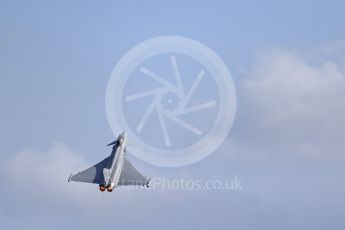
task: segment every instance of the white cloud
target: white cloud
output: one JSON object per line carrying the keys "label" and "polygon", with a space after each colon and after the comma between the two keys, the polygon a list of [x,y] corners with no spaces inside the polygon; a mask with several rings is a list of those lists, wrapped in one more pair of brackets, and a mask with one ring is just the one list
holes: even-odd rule
{"label": "white cloud", "polygon": [[343,66],[338,63],[331,61],[326,61],[316,64],[304,57],[299,52],[288,50],[272,50],[268,52],[261,52],[258,56],[254,65],[248,74],[247,79],[242,82],[242,89],[246,91],[246,96],[250,98],[252,104],[256,104],[256,108],[261,112],[268,116],[266,120],[268,123],[275,124],[291,121],[306,120],[315,120],[326,122],[330,120],[334,122],[333,118],[342,125],[345,120],[345,75],[342,71]]}
{"label": "white cloud", "polygon": [[275,161],[277,156],[289,158],[296,161],[303,159],[337,163],[339,159],[344,161],[344,154],[345,144],[343,140],[345,125],[345,64],[342,60],[345,56],[345,51],[333,58],[329,53],[323,56],[319,53],[309,54],[289,49],[274,49],[258,53],[253,65],[249,67],[240,80],[238,88],[239,96],[239,107],[237,116],[238,128],[238,136],[235,135],[232,145],[246,149],[240,151],[254,154],[250,157],[264,157],[269,161]]}
{"label": "white cloud", "polygon": [[66,202],[77,201],[81,202],[81,199],[85,198],[84,193],[79,187],[67,183],[69,173],[78,170],[91,166],[85,162],[81,155],[73,151],[68,147],[61,143],[55,143],[53,147],[47,151],[39,151],[27,149],[20,152],[1,164],[1,178],[6,191],[9,194],[19,203],[36,206],[35,202],[39,201],[38,204],[51,205],[60,205]]}
{"label": "white cloud", "polygon": [[[120,227],[127,226],[129,220],[133,226],[139,226],[146,220],[161,214],[158,208],[161,206],[161,202],[172,205],[174,199],[172,199],[171,192],[153,191],[149,189],[145,189],[134,191],[116,190],[112,193],[105,192],[101,193],[97,185],[82,183],[68,182],[68,177],[70,172],[77,172],[87,168],[97,162],[89,163],[83,158],[81,154],[70,149],[66,144],[60,143],[55,143],[53,147],[46,151],[40,151],[29,149],[24,150],[16,154],[11,158],[1,163],[0,176],[0,182],[3,188],[1,192],[0,201],[0,222],[7,228],[18,229],[30,224],[31,228],[45,222],[50,223],[50,218],[57,219],[61,217],[64,221],[63,225],[50,226],[51,229],[60,229],[67,224],[67,226],[72,227],[67,223],[77,224],[77,227],[83,226],[87,229],[103,226],[102,228],[109,226],[112,218],[117,217],[116,224]],[[175,202],[177,197],[175,193]]]}

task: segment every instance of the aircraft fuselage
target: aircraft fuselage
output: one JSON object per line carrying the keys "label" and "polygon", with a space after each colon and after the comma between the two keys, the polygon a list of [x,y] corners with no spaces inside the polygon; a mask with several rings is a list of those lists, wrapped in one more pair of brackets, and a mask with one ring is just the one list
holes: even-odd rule
{"label": "aircraft fuselage", "polygon": [[124,133],[120,134],[116,141],[110,144],[114,144],[112,153],[111,154],[110,159],[108,162],[107,168],[110,170],[104,170],[104,184],[99,185],[101,190],[105,190],[105,187],[108,191],[112,191],[118,185],[122,170],[124,161],[124,157],[126,142],[126,132],[122,132]]}

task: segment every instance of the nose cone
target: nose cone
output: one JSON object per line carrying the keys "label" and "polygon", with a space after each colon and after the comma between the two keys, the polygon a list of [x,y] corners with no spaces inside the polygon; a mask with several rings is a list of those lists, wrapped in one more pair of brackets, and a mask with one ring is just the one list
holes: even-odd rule
{"label": "nose cone", "polygon": [[125,139],[127,136],[127,131],[125,131],[120,135]]}
{"label": "nose cone", "polygon": [[120,144],[124,144],[122,143],[126,140],[127,134],[127,133],[125,130],[124,132],[120,134],[118,138],[118,141]]}

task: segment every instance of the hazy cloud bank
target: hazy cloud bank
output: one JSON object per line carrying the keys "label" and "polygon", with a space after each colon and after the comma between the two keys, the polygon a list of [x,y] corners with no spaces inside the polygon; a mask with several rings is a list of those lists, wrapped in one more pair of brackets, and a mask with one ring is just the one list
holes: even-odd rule
{"label": "hazy cloud bank", "polygon": [[[147,190],[139,191],[116,191],[112,194],[100,193],[97,187],[85,184],[67,183],[69,173],[81,170],[97,162],[90,162],[81,154],[62,143],[55,143],[52,148],[46,151],[27,149],[15,154],[8,161],[1,162],[0,179],[2,186],[2,195],[0,199],[0,227],[16,229],[29,226],[40,229],[42,224],[51,224],[50,230],[75,227],[89,229],[112,226],[108,223],[116,223],[118,227],[131,229],[145,226],[155,229],[175,229],[178,222],[181,228],[189,228],[191,222],[200,229],[225,226],[231,223],[236,229],[252,229],[258,226],[265,226],[265,229],[323,229],[326,223],[334,229],[341,229],[344,224],[339,214],[343,212],[345,200],[341,195],[345,190],[339,178],[345,172],[339,167],[335,167],[335,172],[321,171],[318,165],[337,166],[343,165],[345,145],[343,140],[345,125],[345,66],[343,60],[345,52],[337,52],[336,56],[330,55],[335,52],[327,51],[326,55],[316,54],[306,54],[295,50],[285,49],[274,49],[257,53],[254,63],[243,74],[237,85],[239,106],[234,128],[227,142],[214,154],[227,156],[208,158],[190,170],[186,167],[176,171],[177,176],[190,171],[192,176],[197,175],[201,166],[204,174],[210,174],[215,171],[231,174],[225,169],[232,166],[247,172],[244,176],[245,189],[239,193],[217,192],[167,192]],[[266,167],[270,165],[279,165],[280,173],[273,173]],[[287,162],[297,164],[300,171],[294,171]],[[312,171],[302,172],[306,166],[313,166]]]}

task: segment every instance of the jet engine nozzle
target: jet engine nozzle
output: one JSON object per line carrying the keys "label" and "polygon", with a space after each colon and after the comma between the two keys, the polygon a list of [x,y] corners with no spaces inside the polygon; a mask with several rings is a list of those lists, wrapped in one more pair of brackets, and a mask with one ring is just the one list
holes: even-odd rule
{"label": "jet engine nozzle", "polygon": [[104,185],[100,185],[99,188],[101,192],[104,192],[106,189]]}
{"label": "jet engine nozzle", "polygon": [[107,186],[107,190],[108,192],[112,192],[115,186],[113,183]]}

